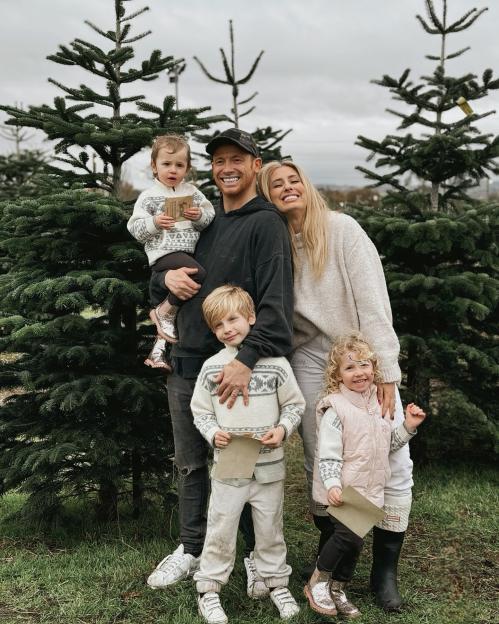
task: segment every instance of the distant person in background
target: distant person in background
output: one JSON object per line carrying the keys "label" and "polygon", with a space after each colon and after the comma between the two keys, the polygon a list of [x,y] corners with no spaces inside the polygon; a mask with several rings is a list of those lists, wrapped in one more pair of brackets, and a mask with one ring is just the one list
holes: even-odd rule
{"label": "distant person in background", "polygon": [[[291,161],[273,162],[265,165],[258,175],[259,191],[287,217],[292,243],[294,266],[294,351],[291,361],[294,372],[306,401],[306,408],[299,431],[303,440],[306,473],[311,511],[315,525],[321,531],[317,555],[332,534],[325,506],[313,502],[312,494],[314,453],[316,446],[316,405],[323,389],[325,368],[332,342],[339,336],[354,330],[361,332],[378,354],[381,380],[376,386],[383,415],[390,414],[393,429],[402,423],[404,416],[396,385],[402,378],[398,362],[399,343],[392,325],[392,315],[382,265],[375,246],[353,217],[330,210],[326,202],[301,169]],[[381,607],[389,612],[399,610],[402,602],[397,586],[397,567],[411,508],[412,468],[408,444],[390,455],[391,476],[386,485],[384,498],[385,520],[373,530],[373,564],[371,572],[371,586]],[[313,568],[306,571],[308,577]]]}

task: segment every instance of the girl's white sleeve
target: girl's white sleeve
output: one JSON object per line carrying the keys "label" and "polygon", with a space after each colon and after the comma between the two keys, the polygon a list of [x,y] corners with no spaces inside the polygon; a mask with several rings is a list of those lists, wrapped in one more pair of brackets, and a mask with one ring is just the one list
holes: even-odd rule
{"label": "girl's white sleeve", "polygon": [[199,207],[201,210],[201,217],[196,221],[191,222],[193,226],[196,230],[201,231],[207,227],[213,220],[215,216],[215,211],[213,206],[200,190],[194,187],[193,198],[193,203],[195,207]]}
{"label": "girl's white sleeve", "polygon": [[328,408],[323,415],[320,425],[318,437],[319,470],[319,474],[325,488],[328,490],[332,487],[336,487],[341,488],[341,474],[343,463],[343,458],[342,423],[340,419],[332,408]]}
{"label": "girl's white sleeve", "polygon": [[157,235],[160,230],[157,228],[154,222],[154,215],[151,215],[145,208],[145,201],[148,196],[143,191],[139,196],[134,206],[132,215],[127,223],[127,229],[134,238],[140,242],[145,242],[152,237]]}

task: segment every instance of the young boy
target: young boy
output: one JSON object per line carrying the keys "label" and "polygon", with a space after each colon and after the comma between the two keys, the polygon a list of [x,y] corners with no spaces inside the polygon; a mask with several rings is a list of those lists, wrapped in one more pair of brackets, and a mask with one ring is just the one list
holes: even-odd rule
{"label": "young boy", "polygon": [[245,503],[251,504],[256,538],[256,546],[252,557],[245,559],[245,566],[254,566],[259,582],[248,588],[248,595],[254,599],[268,594],[284,620],[298,614],[299,608],[287,587],[291,569],[286,563],[286,548],[282,531],[283,491],[285,469],[282,442],[298,427],[304,408],[304,400],[288,362],[284,357],[261,358],[254,367],[249,386],[249,403],[245,406],[241,395],[231,409],[220,403],[214,378],[235,356],[255,321],[254,303],[247,292],[236,286],[224,285],[211,292],[204,302],[202,308],[207,324],[225,348],[204,363],[196,383],[191,404],[195,426],[214,448],[214,471],[221,451],[229,445],[234,436],[250,436],[260,440],[261,447],[252,478],[231,478],[220,480],[212,475],[212,487],[209,505],[207,531],[199,569],[194,576],[197,585],[199,614],[210,624],[223,624],[228,621],[219,599],[220,588],[227,583],[235,561],[237,531],[240,515]]}

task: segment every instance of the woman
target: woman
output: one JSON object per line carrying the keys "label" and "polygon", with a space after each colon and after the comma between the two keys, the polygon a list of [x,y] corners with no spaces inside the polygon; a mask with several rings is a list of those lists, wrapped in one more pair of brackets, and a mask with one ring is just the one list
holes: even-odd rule
{"label": "woman", "polygon": [[[300,168],[291,161],[274,162],[264,166],[259,175],[259,186],[262,193],[287,218],[292,241],[295,270],[294,294],[295,298],[294,328],[295,346],[291,364],[307,403],[300,432],[303,440],[306,472],[311,510],[315,524],[320,531],[319,551],[332,532],[325,508],[314,502],[311,496],[314,454],[316,442],[315,406],[321,393],[327,356],[332,342],[337,336],[356,330],[360,331],[373,346],[379,358],[383,382],[377,387],[383,414],[390,413],[394,427],[403,421],[403,412],[396,386],[401,377],[398,361],[399,343],[392,326],[392,315],[381,262],[375,246],[357,222],[349,216],[329,210],[325,201]],[[396,579],[398,561],[411,506],[412,463],[407,445],[390,456],[391,477],[385,490],[385,520],[373,530],[373,566],[371,572],[371,585],[381,606],[388,611],[397,610],[402,606]]]}

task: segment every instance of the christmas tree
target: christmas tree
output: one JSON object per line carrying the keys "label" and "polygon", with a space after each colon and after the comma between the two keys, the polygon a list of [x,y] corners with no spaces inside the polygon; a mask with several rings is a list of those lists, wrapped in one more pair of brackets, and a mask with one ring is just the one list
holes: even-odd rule
{"label": "christmas tree", "polygon": [[[407,68],[398,79],[386,75],[375,83],[390,90],[395,100],[406,104],[410,111],[389,110],[401,120],[398,131],[414,127],[414,133],[390,135],[380,141],[358,136],[358,144],[370,151],[377,170],[358,167],[376,186],[388,185],[389,191],[380,208],[352,210],[375,242],[382,255],[393,308],[395,328],[401,340],[405,399],[418,401],[430,409],[431,415],[421,439],[415,440],[415,450],[428,456],[468,454],[483,457],[491,453],[498,440],[497,418],[498,346],[497,304],[499,292],[497,231],[499,206],[476,201],[469,197],[469,189],[478,185],[487,173],[498,174],[499,137],[481,133],[475,123],[494,111],[475,113],[469,103],[486,97],[491,89],[499,89],[499,82],[488,68],[483,73],[481,81],[473,74],[455,77],[447,73],[451,61],[468,50],[448,51],[448,36],[468,29],[486,10],[473,9],[454,21],[449,20],[446,0],[439,17],[432,0],[425,0],[428,17],[416,16],[426,32],[440,38],[439,54],[426,57],[436,63],[433,73],[414,85]],[[407,173],[417,176],[418,186],[409,186]],[[455,117],[459,105],[464,108],[464,116]]]}
{"label": "christmas tree", "polygon": [[[107,31],[88,21],[88,26],[104,40],[104,46],[78,39],[48,58],[57,63],[77,67],[103,81],[101,92],[83,84],[75,88],[50,80],[66,93],[51,105],[31,106],[27,110],[3,105],[12,126],[38,128],[56,143],[57,164],[51,166],[52,177],[58,180],[57,190],[46,189],[42,196],[2,204],[0,228],[5,234],[0,244],[13,266],[0,280],[0,295],[18,314],[1,317],[2,349],[22,354],[12,363],[2,363],[1,380],[22,385],[24,392],[7,400],[0,413],[0,475],[4,489],[19,487],[29,494],[26,511],[47,518],[59,511],[63,498],[97,491],[101,514],[114,517],[120,493],[131,495],[135,512],[141,508],[144,491],[170,473],[168,458],[171,446],[164,378],[143,366],[145,342],[150,343],[152,328],[144,323],[148,272],[144,251],[130,237],[125,227],[132,208],[119,200],[123,163],[149,145],[156,135],[174,132],[187,133],[208,127],[215,118],[201,117],[206,108],[177,111],[173,97],[166,97],[160,107],[146,102],[144,95],[124,95],[136,81],[153,81],[160,73],[172,70],[180,61],[157,50],[135,67],[133,43],[149,33],[131,34],[132,23],[149,9],[126,12],[127,0],[114,0],[114,27]],[[91,165],[95,153],[102,164],[101,168]]]}
{"label": "christmas tree", "polygon": [[[232,105],[230,109],[230,115],[225,118],[236,128],[240,128],[240,119],[249,115],[255,108],[254,104],[245,110],[241,110],[242,106],[249,104],[259,93],[255,92],[250,96],[240,101],[240,86],[248,83],[254,74],[264,53],[263,49],[256,57],[246,75],[242,77],[237,77],[235,69],[235,44],[233,22],[229,20],[230,55],[228,57],[224,49],[220,48],[224,73],[224,77],[220,78],[213,75],[205,66],[197,56],[193,57],[205,75],[213,82],[229,86],[231,91],[232,99]],[[280,143],[290,133],[291,129],[285,131],[272,129],[271,125],[263,128],[256,128],[251,133],[259,149],[259,152],[264,163],[274,160],[281,160],[290,156],[282,156]],[[218,191],[211,181],[211,171],[201,170],[196,173],[202,184],[203,192],[212,198],[218,196]],[[205,144],[215,137],[220,131],[210,134],[194,133],[197,140]],[[210,160],[205,154],[201,154],[205,159]]]}

